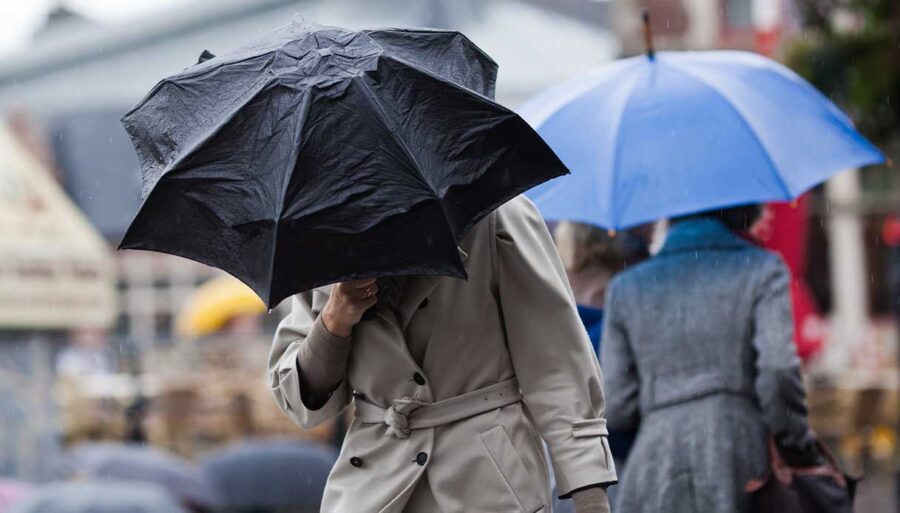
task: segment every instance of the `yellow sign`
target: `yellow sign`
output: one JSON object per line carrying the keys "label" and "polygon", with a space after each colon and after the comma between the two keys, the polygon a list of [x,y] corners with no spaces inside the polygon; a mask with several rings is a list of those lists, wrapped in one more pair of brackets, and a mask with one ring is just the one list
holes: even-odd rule
{"label": "yellow sign", "polygon": [[107,244],[55,181],[50,173],[16,138],[7,128],[0,126],[0,329],[65,329],[81,327],[110,327],[116,314],[115,301],[114,263]]}

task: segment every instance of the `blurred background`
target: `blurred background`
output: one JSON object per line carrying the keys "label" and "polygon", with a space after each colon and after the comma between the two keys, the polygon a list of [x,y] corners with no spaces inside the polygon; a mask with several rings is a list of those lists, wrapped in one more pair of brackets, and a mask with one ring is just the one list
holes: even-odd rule
{"label": "blurred background", "polygon": [[[346,27],[423,26],[461,30],[500,64],[497,99],[513,109],[539,91],[609,61],[643,52],[639,10],[649,7],[658,49],[734,48],[759,52],[780,60],[814,83],[852,117],[862,132],[896,162],[900,157],[900,7],[896,0],[224,0],[214,2],[195,0],[6,0],[0,4],[0,512],[6,491],[15,495],[41,483],[88,474],[70,448],[131,442],[155,447],[211,482],[227,489],[227,478],[216,480],[216,463],[239,456],[265,459],[273,444],[288,444],[317,462],[299,470],[315,494],[322,461],[332,458],[343,429],[341,422],[308,433],[298,429],[276,409],[264,372],[271,335],[287,304],[268,312],[248,288],[212,268],[160,254],[114,250],[140,204],[140,178],[136,156],[118,119],[161,78],[193,64],[204,49],[217,55],[264,34],[300,15],[309,21]],[[848,469],[865,474],[858,511],[897,511],[898,323],[900,316],[900,180],[891,165],[847,171],[792,204],[771,205],[757,237],[784,256],[795,275],[794,298],[798,349],[805,362],[814,427],[833,446]],[[216,501],[170,491],[185,505],[199,511]]]}

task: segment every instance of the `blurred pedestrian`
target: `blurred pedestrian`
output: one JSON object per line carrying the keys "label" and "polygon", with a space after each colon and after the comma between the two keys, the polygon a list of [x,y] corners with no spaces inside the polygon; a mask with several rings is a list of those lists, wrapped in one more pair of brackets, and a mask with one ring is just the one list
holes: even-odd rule
{"label": "blurred pedestrian", "polygon": [[757,205],[713,211],[674,219],[662,249],[655,257],[618,275],[609,287],[602,353],[608,396],[610,428],[639,430],[619,490],[616,510],[631,513],[735,513],[747,505],[743,486],[768,471],[768,435],[773,435],[787,463],[795,465],[816,464],[818,456],[808,424],[804,390],[793,338],[788,271],[780,258],[748,241],[744,235],[760,214]]}
{"label": "blurred pedestrian", "polygon": [[[522,196],[503,205],[473,227],[460,246],[469,280],[438,277],[352,281],[294,296],[291,313],[278,328],[270,360],[271,381],[276,400],[285,413],[302,426],[312,426],[338,415],[353,402],[357,411],[325,490],[323,513],[370,511],[441,512],[550,511],[550,490],[541,439],[548,445],[560,495],[573,496],[578,513],[609,512],[605,487],[617,480],[606,438],[605,404],[599,369],[583,329],[551,236],[534,206]],[[399,292],[384,301],[377,301],[379,285]],[[375,307],[375,317],[359,322],[368,308]]]}
{"label": "blurred pedestrian", "polygon": [[588,333],[595,350],[599,357],[599,346],[602,332],[603,308],[607,287],[613,276],[631,266],[649,257],[649,240],[652,233],[652,225],[644,225],[637,229],[613,233],[592,225],[574,222],[565,221],[559,223],[554,231],[554,237],[574,295],[580,317]]}
{"label": "blurred pedestrian", "polygon": [[59,375],[74,377],[96,374],[105,374],[115,372],[115,360],[109,344],[109,336],[104,330],[92,328],[82,328],[71,331],[69,344],[57,355],[56,368]]}

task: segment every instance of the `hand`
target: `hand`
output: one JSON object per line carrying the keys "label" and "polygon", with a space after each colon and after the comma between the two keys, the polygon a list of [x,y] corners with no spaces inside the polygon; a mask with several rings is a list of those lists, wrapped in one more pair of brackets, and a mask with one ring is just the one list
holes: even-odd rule
{"label": "hand", "polygon": [[366,311],[377,303],[378,287],[374,278],[370,279],[348,281],[332,285],[330,296],[322,312],[322,320],[327,330],[334,335],[340,337],[349,337],[352,332],[352,328],[359,322]]}

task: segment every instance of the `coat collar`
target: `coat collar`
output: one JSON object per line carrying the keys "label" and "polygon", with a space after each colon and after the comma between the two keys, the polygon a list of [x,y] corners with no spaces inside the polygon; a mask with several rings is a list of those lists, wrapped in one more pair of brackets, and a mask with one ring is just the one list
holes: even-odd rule
{"label": "coat collar", "polygon": [[[397,313],[385,311],[385,308],[379,307],[378,314],[398,327],[401,332],[405,332],[406,328],[424,300],[447,278],[443,276],[412,276],[407,279],[400,301]],[[465,267],[469,255],[462,249],[458,248],[460,259]]]}
{"label": "coat collar", "polygon": [[671,226],[662,249],[657,253],[661,256],[672,254],[709,250],[740,250],[752,247],[752,243],[731,231],[720,221],[710,218],[698,218],[682,221]]}

